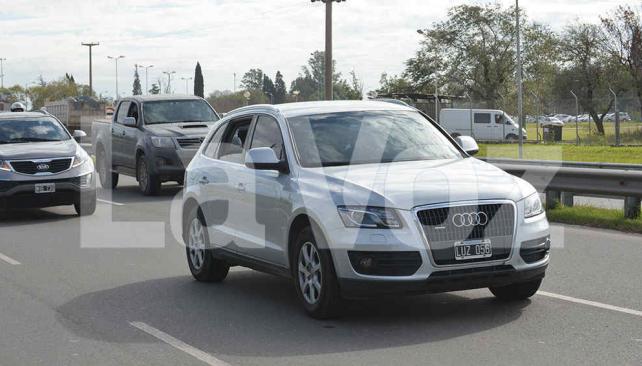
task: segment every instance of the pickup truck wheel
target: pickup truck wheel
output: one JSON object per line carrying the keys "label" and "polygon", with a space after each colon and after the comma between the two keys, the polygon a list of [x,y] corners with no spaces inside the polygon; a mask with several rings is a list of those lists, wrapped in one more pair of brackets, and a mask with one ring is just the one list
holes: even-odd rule
{"label": "pickup truck wheel", "polygon": [[296,249],[292,264],[296,291],[301,302],[308,315],[316,319],[326,319],[336,317],[339,313],[341,298],[332,260],[329,251],[320,251],[311,227],[306,227],[299,234],[294,244]]}
{"label": "pickup truck wheel", "polygon": [[207,229],[202,218],[197,209],[190,215],[190,220],[187,224],[188,226],[186,236],[186,251],[189,268],[192,275],[197,281],[206,282],[221,282],[226,278],[229,271],[229,265],[225,261],[217,259],[213,256],[210,247]]}
{"label": "pickup truck wheel", "polygon": [[534,295],[538,290],[543,280],[539,279],[532,281],[512,284],[510,285],[498,287],[490,287],[489,289],[494,296],[501,300],[506,301],[513,301],[524,300]]}
{"label": "pickup truck wheel", "polygon": [[100,180],[101,186],[108,189],[115,189],[117,186],[119,178],[119,174],[111,172],[111,168],[108,163],[104,152],[100,151],[97,155],[97,159],[98,165],[97,169]]}
{"label": "pickup truck wheel", "polygon": [[148,165],[144,155],[138,156],[137,169],[137,178],[141,192],[145,195],[150,196],[154,196],[159,194],[161,187],[161,183],[160,179],[156,176],[150,173]]}

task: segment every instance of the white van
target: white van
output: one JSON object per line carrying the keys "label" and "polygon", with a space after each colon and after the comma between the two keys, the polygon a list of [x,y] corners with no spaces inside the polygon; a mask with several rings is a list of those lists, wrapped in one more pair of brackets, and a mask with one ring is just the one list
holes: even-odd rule
{"label": "white van", "polygon": [[[510,140],[518,140],[519,132],[519,126],[510,116],[501,110],[479,109],[442,109],[440,112],[440,118],[439,123],[443,127],[454,137],[463,136],[471,136],[479,140],[493,140],[497,141]],[[524,139],[526,139],[526,131],[524,128],[523,133]]]}

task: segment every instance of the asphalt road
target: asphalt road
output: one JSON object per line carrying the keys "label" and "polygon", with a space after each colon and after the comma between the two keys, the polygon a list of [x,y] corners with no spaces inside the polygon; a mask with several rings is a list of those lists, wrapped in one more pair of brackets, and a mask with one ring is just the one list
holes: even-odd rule
{"label": "asphalt road", "polygon": [[[234,269],[224,284],[198,284],[189,277],[183,248],[167,226],[172,198],[179,192],[179,187],[169,186],[160,197],[150,198],[139,195],[132,179],[126,179],[110,198],[103,193],[96,215],[85,220],[75,217],[72,207],[0,213],[0,365],[367,365],[490,364],[494,365],[591,364],[641,365],[642,356],[642,236],[567,226],[554,225],[552,262],[541,292],[529,301],[507,305],[497,301],[485,290],[349,303],[342,318],[330,321],[314,321],[302,313],[289,281],[248,270]],[[135,226],[148,225],[149,242]]]}

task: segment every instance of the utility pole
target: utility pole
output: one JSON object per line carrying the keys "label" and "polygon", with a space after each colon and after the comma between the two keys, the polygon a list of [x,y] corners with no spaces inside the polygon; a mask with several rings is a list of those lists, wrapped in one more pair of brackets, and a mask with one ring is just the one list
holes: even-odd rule
{"label": "utility pole", "polygon": [[618,106],[618,102],[617,93],[610,87],[609,86],[609,91],[611,92],[614,97],[614,101],[615,121],[615,133],[616,137],[615,144],[616,146],[620,146],[621,144],[620,127],[620,120]]}
{"label": "utility pole", "polygon": [[137,65],[140,67],[145,69],[145,87],[146,91],[145,94],[147,95],[149,94],[148,79],[148,69],[154,67],[154,65],[142,66],[144,65]]}
{"label": "utility pole", "polygon": [[325,82],[325,100],[333,100],[333,60],[332,29],[332,20],[333,2],[342,2],[346,0],[312,0],[312,2],[321,1],[326,5],[326,11],[325,54]]}
{"label": "utility pole", "polygon": [[94,42],[90,43],[81,43],[82,46],[85,46],[89,48],[89,88],[90,96],[93,96],[93,82],[92,61],[92,50],[94,46],[99,46],[98,42]]}
{"label": "utility pole", "polygon": [[189,78],[184,77],[180,77],[182,78],[180,79],[185,81],[185,94],[188,95],[189,95],[189,90],[188,85],[189,81],[193,79],[192,77],[187,77]]}
{"label": "utility pole", "polygon": [[580,143],[579,132],[579,125],[578,121],[579,117],[579,100],[577,96],[574,91],[571,90],[570,92],[575,99],[576,109],[575,121],[576,133],[576,144],[578,147]]}
{"label": "utility pole", "polygon": [[537,143],[539,143],[540,136],[539,129],[540,121],[540,117],[542,113],[541,102],[539,97],[532,91],[530,91],[530,94],[535,98],[537,105],[536,111],[537,115],[536,122],[536,135]]}
{"label": "utility pole", "polygon": [[233,92],[236,93],[236,85],[237,87],[236,78],[237,74],[235,73],[233,74],[234,80]]}
{"label": "utility pole", "polygon": [[4,75],[5,77],[3,70],[3,62],[7,60],[6,58],[0,58],[0,88],[4,88]]}
{"label": "utility pole", "polygon": [[177,72],[173,71],[164,71],[163,74],[167,75],[168,79],[168,83],[166,89],[166,94],[172,94],[171,83],[171,76]]}
{"label": "utility pole", "polygon": [[519,154],[518,152],[519,159],[523,159],[523,127],[524,123],[523,104],[523,84],[522,77],[523,79],[522,71],[521,39],[520,28],[520,19],[519,0],[516,0],[515,14],[516,18],[516,41],[517,61],[518,105],[519,127]]}
{"label": "utility pole", "polygon": [[107,56],[107,58],[114,61],[115,63],[115,72],[116,80],[115,84],[116,88],[116,96],[115,101],[119,100],[120,97],[118,87],[118,60],[125,58],[126,57],[121,55],[119,56]]}

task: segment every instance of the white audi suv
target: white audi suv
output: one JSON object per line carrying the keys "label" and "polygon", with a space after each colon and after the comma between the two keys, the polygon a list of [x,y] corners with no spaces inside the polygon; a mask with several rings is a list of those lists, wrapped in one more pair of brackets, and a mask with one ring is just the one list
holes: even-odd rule
{"label": "white audi suv", "polygon": [[314,318],[336,316],[342,300],[387,295],[398,295],[453,291],[486,287],[501,300],[527,299],[538,290],[548,265],[550,244],[549,225],[538,194],[528,182],[472,157],[478,149],[474,139],[464,136],[453,139],[436,123],[413,108],[388,103],[355,101],[351,102],[322,102],[251,106],[231,112],[213,128],[186,171],[183,204],[183,231],[189,268],[196,280],[218,282],[224,280],[231,266],[242,266],[291,278],[304,308]]}

